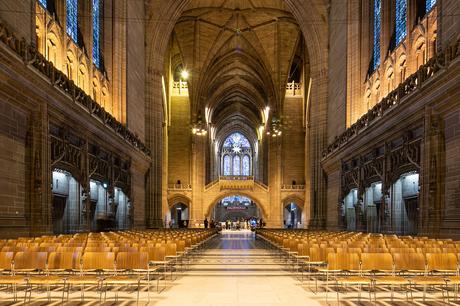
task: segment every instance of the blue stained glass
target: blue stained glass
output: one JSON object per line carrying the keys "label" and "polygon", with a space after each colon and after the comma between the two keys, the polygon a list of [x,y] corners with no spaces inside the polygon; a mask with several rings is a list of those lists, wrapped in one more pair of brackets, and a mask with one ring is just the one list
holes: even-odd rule
{"label": "blue stained glass", "polygon": [[247,205],[251,204],[251,200],[247,197],[238,195],[233,196],[225,197],[221,202],[226,206],[230,204],[237,204],[235,205],[242,204]]}
{"label": "blue stained glass", "polygon": [[372,66],[374,71],[380,64],[380,43],[381,21],[381,0],[374,0],[374,10],[373,33],[373,64]]}
{"label": "blue stained glass", "polygon": [[78,0],[66,0],[66,17],[67,15],[66,21],[67,25],[66,27],[66,31],[69,36],[73,41],[77,43],[78,41]]}
{"label": "blue stained glass", "polygon": [[399,45],[404,39],[406,37],[407,31],[406,22],[407,24],[407,0],[396,0],[396,15],[395,13],[396,18],[395,22],[396,26],[396,45]]}
{"label": "blue stained glass", "polygon": [[231,174],[231,163],[229,154],[224,156],[223,164],[224,172],[224,176],[232,175]]}
{"label": "blue stained glass", "polygon": [[245,155],[243,158],[243,175],[245,176],[249,176],[250,174],[250,159],[248,155]]}
{"label": "blue stained glass", "polygon": [[46,10],[47,6],[47,0],[38,0],[39,4],[45,8]]}
{"label": "blue stained glass", "polygon": [[237,155],[233,157],[233,175],[239,175],[241,174],[240,170],[241,162],[240,157]]}
{"label": "blue stained glass", "polygon": [[93,21],[93,51],[92,49],[93,62],[97,68],[100,68],[101,60],[100,51],[100,47],[101,15],[101,0],[93,0],[92,3],[93,4],[92,9],[93,15],[92,13]]}
{"label": "blue stained glass", "polygon": [[436,4],[437,0],[426,0],[426,11],[427,13],[433,9],[433,8]]}
{"label": "blue stained glass", "polygon": [[245,136],[238,132],[236,132],[227,137],[227,138],[224,143],[224,147],[234,147],[249,148],[251,147],[249,142],[247,138]]}

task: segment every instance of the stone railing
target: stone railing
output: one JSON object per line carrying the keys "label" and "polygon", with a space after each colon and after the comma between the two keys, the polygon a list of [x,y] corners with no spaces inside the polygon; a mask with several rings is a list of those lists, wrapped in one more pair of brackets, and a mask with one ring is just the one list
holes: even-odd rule
{"label": "stone railing", "polygon": [[420,89],[423,84],[429,80],[440,71],[447,66],[460,55],[460,38],[447,47],[444,51],[439,53],[425,64],[420,67],[415,73],[410,76],[396,88],[365,114],[355,123],[349,127],[346,131],[339,136],[324,150],[322,155],[324,159],[345,145],[357,135],[365,130],[369,125],[379,121],[385,115],[403,103],[405,97]]}
{"label": "stone railing", "polygon": [[254,186],[254,177],[252,176],[221,176],[220,175],[219,180],[220,189],[226,189],[239,190],[250,189],[252,190]]}
{"label": "stone railing", "polygon": [[172,95],[177,96],[187,96],[188,94],[188,83],[186,82],[180,81],[178,82],[173,82],[172,91]]}
{"label": "stone railing", "polygon": [[298,96],[302,95],[302,86],[300,83],[290,82],[292,83],[287,83],[286,88],[286,96]]}
{"label": "stone railing", "polygon": [[190,184],[168,184],[168,190],[177,191],[191,191],[192,189],[192,185]]}
{"label": "stone railing", "polygon": [[301,190],[301,191],[305,190],[305,185],[282,185],[281,190],[284,191],[291,191],[295,190],[296,191]]}
{"label": "stone railing", "polygon": [[220,175],[219,180],[236,180],[241,181],[239,180],[247,181],[245,180],[254,181],[254,177],[252,176],[221,176]]}
{"label": "stone railing", "polygon": [[0,41],[4,44],[11,50],[19,56],[28,67],[32,67],[47,79],[55,87],[62,91],[68,96],[77,104],[88,112],[95,118],[102,122],[106,127],[112,130],[127,142],[150,157],[150,151],[139,138],[139,137],[127,129],[123,124],[118,121],[101,106],[88,95],[63,73],[59,70],[38,51],[35,46],[28,44],[24,38],[18,39],[4,24],[0,22]]}

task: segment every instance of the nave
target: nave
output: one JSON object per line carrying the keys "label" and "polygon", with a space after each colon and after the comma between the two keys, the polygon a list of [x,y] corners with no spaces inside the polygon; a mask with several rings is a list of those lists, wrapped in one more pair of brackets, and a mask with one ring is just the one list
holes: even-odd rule
{"label": "nave", "polygon": [[[454,291],[450,288],[450,299],[444,298],[444,289],[442,285],[427,290],[423,299],[423,287],[412,287],[394,286],[393,297],[389,286],[357,286],[351,282],[348,286],[338,286],[335,280],[339,269],[330,259],[330,254],[323,259],[315,256],[311,247],[307,257],[301,247],[308,239],[310,243],[320,243],[320,237],[329,241],[328,252],[345,257],[345,253],[358,249],[350,244],[360,236],[363,240],[371,238],[364,234],[341,232],[318,232],[275,230],[258,230],[258,234],[249,230],[224,230],[220,232],[210,231],[184,230],[174,231],[125,232],[89,235],[82,250],[83,254],[101,250],[95,247],[96,236],[102,236],[107,245],[112,241],[119,241],[117,246],[106,247],[107,253],[117,252],[116,275],[123,277],[130,274],[129,269],[122,270],[120,256],[125,253],[134,258],[137,252],[121,246],[121,242],[138,241],[130,246],[148,254],[151,272],[150,283],[141,278],[138,291],[135,282],[128,286],[122,282],[108,283],[114,272],[85,267],[84,257],[79,272],[87,278],[98,274],[100,284],[87,284],[83,289],[78,282],[68,292],[62,288],[74,278],[76,274],[67,274],[62,283],[56,283],[47,291],[49,283],[40,283],[32,281],[40,272],[42,277],[60,275],[69,271],[51,270],[53,254],[78,244],[75,239],[61,243],[55,252],[50,252],[46,271],[27,269],[22,262],[22,269],[13,268],[17,277],[24,277],[25,282],[17,285],[18,300],[14,303],[11,288],[1,287],[0,294],[0,305],[19,305],[24,303],[23,298],[28,291],[26,302],[30,305],[59,305],[64,302],[71,305],[129,305],[184,306],[251,305],[256,306],[269,305],[385,305],[439,305],[443,304],[458,305],[454,300]],[[163,260],[170,259],[168,263],[158,261],[156,251],[150,254],[151,249],[161,249],[170,244],[176,244],[175,255],[162,254]],[[20,248],[26,247],[26,242],[17,242],[13,249],[11,239],[2,249],[2,256],[7,249],[18,256]],[[331,247],[339,240],[350,243],[346,251]],[[341,274],[350,276],[357,275],[351,270]],[[186,241],[185,252],[181,251],[182,239]],[[156,270],[155,265],[164,264],[165,269]],[[0,283],[4,282],[7,271],[3,271]],[[332,271],[327,282],[326,270]],[[26,253],[34,248],[30,242]],[[33,249],[43,251],[45,246]],[[21,257],[13,264],[18,265]],[[289,245],[285,245],[284,241],[289,240]],[[133,237],[142,237],[136,241]],[[32,264],[37,265],[37,259]]]}

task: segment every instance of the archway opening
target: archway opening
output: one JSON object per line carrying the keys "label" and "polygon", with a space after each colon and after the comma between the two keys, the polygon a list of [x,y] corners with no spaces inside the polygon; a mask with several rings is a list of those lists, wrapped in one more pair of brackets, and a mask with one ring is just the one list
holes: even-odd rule
{"label": "archway opening", "polygon": [[228,196],[222,199],[215,204],[211,211],[211,224],[213,220],[217,226],[220,226],[225,229],[249,229],[262,225],[263,219],[262,211],[256,203],[248,197],[241,195],[231,195],[233,196]]}
{"label": "archway opening", "polygon": [[294,202],[291,202],[284,206],[283,223],[285,228],[301,228],[302,218],[301,219],[302,214],[302,210],[301,207]]}
{"label": "archway opening", "polygon": [[187,228],[189,225],[189,208],[186,204],[182,203],[178,203],[173,205],[170,209],[171,218],[169,222],[170,222],[169,227],[172,228]]}
{"label": "archway opening", "polygon": [[78,181],[73,177],[71,173],[60,169],[54,169],[52,173],[52,192],[53,196],[52,201],[52,212],[53,234],[59,234],[74,233],[79,231],[84,220],[81,219],[83,209],[82,200],[82,187]]}
{"label": "archway opening", "polygon": [[419,199],[419,173],[416,171],[402,174],[393,184],[391,190],[391,215],[392,231],[397,234],[406,235],[416,235],[418,231],[418,221]]}

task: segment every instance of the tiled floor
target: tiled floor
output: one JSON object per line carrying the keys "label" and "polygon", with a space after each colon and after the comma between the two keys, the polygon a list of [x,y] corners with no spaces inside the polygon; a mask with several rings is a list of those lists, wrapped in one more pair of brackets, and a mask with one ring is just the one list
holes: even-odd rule
{"label": "tiled floor", "polygon": [[[146,288],[141,289],[139,305],[172,306],[234,306],[238,305],[265,306],[284,306],[337,305],[336,292],[330,287],[328,303],[326,303],[326,290],[324,282],[319,282],[319,290],[315,294],[314,284],[306,281],[302,283],[292,271],[287,271],[281,261],[277,252],[268,248],[263,242],[255,238],[254,234],[247,230],[239,232],[224,232],[218,237],[210,241],[208,245],[195,256],[192,263],[187,271],[176,274],[174,281],[168,280],[160,293],[150,292],[150,303]],[[377,302],[370,302],[367,290],[361,293],[362,299],[358,302],[358,292],[351,290],[340,294],[340,305],[409,305],[403,292],[396,293],[394,301],[391,301],[389,292],[379,290]],[[31,305],[59,305],[61,301],[61,291],[58,287],[53,293],[53,300],[51,304],[46,301],[46,293],[33,291]],[[89,290],[86,295],[84,303],[80,303],[80,295],[78,291],[71,293],[69,305],[99,305],[99,293]],[[416,305],[443,305],[440,290],[434,294],[428,293],[426,303],[422,303],[421,292],[416,292],[417,299]],[[117,305],[136,305],[136,293],[119,292]],[[0,305],[19,305],[23,303],[12,303],[11,294],[3,289],[0,293]],[[108,291],[105,305],[115,304],[115,295],[114,291]],[[20,291],[20,298],[25,295]]]}

